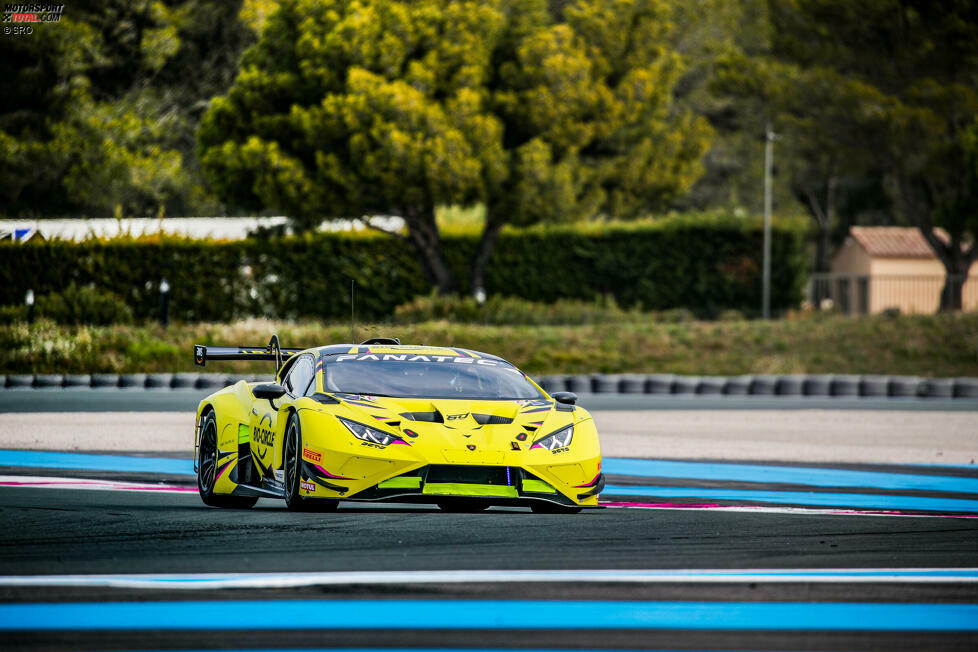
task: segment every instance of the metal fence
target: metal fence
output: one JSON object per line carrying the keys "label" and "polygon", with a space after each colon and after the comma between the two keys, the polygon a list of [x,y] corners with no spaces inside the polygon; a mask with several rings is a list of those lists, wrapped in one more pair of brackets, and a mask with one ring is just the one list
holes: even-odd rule
{"label": "metal fence", "polygon": [[946,281],[953,292],[960,287],[962,294],[962,309],[966,311],[978,311],[978,274],[973,274],[966,278],[962,276],[926,275],[866,275],[829,273],[825,274],[813,274],[809,279],[807,297],[810,304],[821,309],[836,309],[845,314],[874,314],[896,309],[901,313],[931,314],[938,311]]}

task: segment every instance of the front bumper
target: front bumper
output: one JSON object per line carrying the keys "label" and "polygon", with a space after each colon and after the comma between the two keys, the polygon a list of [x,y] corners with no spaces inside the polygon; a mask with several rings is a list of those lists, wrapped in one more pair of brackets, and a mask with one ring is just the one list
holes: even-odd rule
{"label": "front bumper", "polygon": [[363,501],[383,502],[435,503],[446,498],[471,498],[499,505],[525,505],[540,501],[571,507],[596,507],[598,495],[605,485],[604,474],[598,473],[591,482],[577,486],[570,498],[546,480],[523,468],[503,466],[429,465],[383,480],[354,494],[342,485],[344,479],[323,475],[321,466],[304,463],[302,472],[307,484],[315,484],[315,490],[302,492],[307,495]]}

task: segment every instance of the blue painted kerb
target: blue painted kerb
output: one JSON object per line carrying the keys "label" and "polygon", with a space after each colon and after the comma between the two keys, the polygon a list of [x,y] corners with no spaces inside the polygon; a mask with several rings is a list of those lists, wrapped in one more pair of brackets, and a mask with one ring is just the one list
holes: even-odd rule
{"label": "blue painted kerb", "polygon": [[495,601],[393,600],[334,601],[325,600],[237,601],[194,601],[0,604],[0,631],[98,630],[236,630],[281,629],[643,629],[891,631],[978,631],[978,604],[704,602],[572,601]]}

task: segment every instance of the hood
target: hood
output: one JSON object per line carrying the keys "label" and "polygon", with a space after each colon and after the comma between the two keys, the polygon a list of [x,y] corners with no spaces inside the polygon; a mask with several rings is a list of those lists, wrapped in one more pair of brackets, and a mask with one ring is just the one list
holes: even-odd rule
{"label": "hood", "polygon": [[372,425],[404,435],[406,440],[411,441],[414,437],[423,437],[426,443],[450,449],[459,449],[475,445],[482,450],[511,451],[513,442],[519,443],[521,450],[528,450],[533,441],[572,421],[571,413],[556,412],[554,402],[550,400],[494,400],[397,398],[342,394],[333,395],[356,414],[350,416],[367,425]]}

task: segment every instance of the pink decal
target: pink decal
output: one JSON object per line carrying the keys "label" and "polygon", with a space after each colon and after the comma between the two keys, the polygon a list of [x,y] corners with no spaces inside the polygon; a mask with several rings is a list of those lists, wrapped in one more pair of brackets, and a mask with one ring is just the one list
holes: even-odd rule
{"label": "pink decal", "polygon": [[528,425],[536,426],[539,427],[544,422],[540,421],[536,421],[534,422],[528,422]]}
{"label": "pink decal", "polygon": [[338,479],[354,479],[348,477],[340,476],[331,474],[322,467],[316,464],[312,465],[317,469],[324,475],[329,478]]}
{"label": "pink decal", "polygon": [[379,420],[383,421],[389,418],[389,417],[384,416],[372,415],[371,416],[377,420]]}
{"label": "pink decal", "polygon": [[600,477],[600,471],[591,481],[585,484],[577,485],[575,485],[575,488],[581,488],[594,486],[597,482],[599,477]]}
{"label": "pink decal", "polygon": [[894,510],[819,509],[815,508],[793,507],[776,507],[757,505],[686,504],[682,503],[651,503],[616,501],[601,501],[601,506],[617,508],[662,509],[701,509],[723,511],[753,511],[769,513],[783,513],[825,515],[886,516],[940,518],[978,518],[978,514],[940,514],[913,512]]}
{"label": "pink decal", "polygon": [[410,443],[407,442],[402,440],[395,439],[392,443],[391,445],[406,445],[410,446]]}
{"label": "pink decal", "polygon": [[542,449],[544,447],[538,443],[534,443],[530,448],[530,450],[536,449],[538,448]]}
{"label": "pink decal", "polygon": [[235,460],[231,460],[224,465],[219,471],[215,480],[215,484],[233,464]]}
{"label": "pink decal", "polygon": [[14,481],[8,480],[0,481],[0,486],[23,487],[87,487],[99,489],[137,491],[193,492],[197,492],[198,488],[172,485],[146,485],[133,483],[87,480],[59,479],[61,480],[49,480]]}

